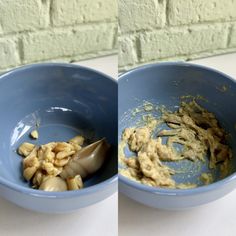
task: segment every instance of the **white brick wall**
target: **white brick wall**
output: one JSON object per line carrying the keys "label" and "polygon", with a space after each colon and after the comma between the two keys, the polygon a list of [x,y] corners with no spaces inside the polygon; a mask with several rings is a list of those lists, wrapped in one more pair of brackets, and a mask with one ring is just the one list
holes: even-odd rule
{"label": "white brick wall", "polygon": [[170,25],[179,25],[196,23],[203,22],[226,21],[233,19],[236,19],[236,0],[169,0],[168,17]]}
{"label": "white brick wall", "polygon": [[158,61],[181,60],[186,60],[228,52],[236,51],[236,0],[144,0],[119,0],[119,26],[120,30],[119,37],[120,46],[119,53],[119,70],[122,71],[144,64]]}
{"label": "white brick wall", "polygon": [[36,62],[48,60],[59,61],[70,61],[90,58],[102,55],[108,55],[116,52],[117,20],[117,0],[0,0],[0,71],[4,71],[10,68],[21,65]]}
{"label": "white brick wall", "polygon": [[13,37],[10,38],[12,39],[0,39],[0,64],[2,68],[5,68],[10,66],[14,66],[20,63],[20,59],[19,55],[17,51],[18,51],[17,45],[18,45],[17,39]]}
{"label": "white brick wall", "polygon": [[27,34],[22,37],[23,53],[24,51],[23,63],[27,63],[29,61],[38,61],[51,59],[56,58],[60,58],[64,56],[72,56],[80,54],[85,54],[95,52],[98,50],[113,50],[114,30],[115,26],[114,23],[105,23],[107,24],[102,24],[98,27],[93,25],[84,25],[71,28],[61,29],[55,29],[49,32],[39,32],[31,33]]}
{"label": "white brick wall", "polygon": [[[49,60],[58,61],[71,61],[106,55],[116,52],[116,47],[119,46],[119,70],[125,70],[143,64],[157,61],[170,60],[185,60],[234,51],[236,50],[236,0],[134,0],[0,0],[0,71],[4,71],[10,68],[24,64]],[[117,41],[117,2],[119,2],[119,24],[120,28],[119,37]]]}
{"label": "white brick wall", "polygon": [[115,0],[66,0],[63,1],[59,0],[52,0],[51,15],[52,19],[52,23],[54,26],[71,25],[86,22],[90,22],[111,21],[115,21],[117,17],[117,1]]}
{"label": "white brick wall", "polygon": [[136,31],[145,29],[160,28],[164,26],[165,22],[165,12],[166,2],[159,3],[159,1],[155,0],[119,0],[119,19],[121,31],[123,33],[131,31]]}
{"label": "white brick wall", "polygon": [[229,39],[229,43],[228,46],[232,48],[235,47],[236,47],[236,23],[235,23],[231,25],[231,34]]}
{"label": "white brick wall", "polygon": [[48,27],[49,23],[49,5],[50,1],[30,0],[0,0],[0,23],[2,31],[2,34],[6,34],[10,33],[26,31],[40,29]]}

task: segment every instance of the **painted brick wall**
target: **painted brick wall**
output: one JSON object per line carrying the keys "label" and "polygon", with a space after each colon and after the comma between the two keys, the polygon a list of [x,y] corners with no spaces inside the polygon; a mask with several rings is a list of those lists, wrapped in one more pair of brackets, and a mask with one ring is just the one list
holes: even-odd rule
{"label": "painted brick wall", "polygon": [[119,0],[119,70],[122,71],[144,64],[158,61],[181,60],[189,60],[219,54],[236,51],[236,0],[144,0]]}
{"label": "painted brick wall", "polygon": [[103,55],[108,55],[116,52],[117,24],[117,0],[0,0],[0,71],[4,71],[10,68],[25,64],[42,61],[72,61],[91,58]]}

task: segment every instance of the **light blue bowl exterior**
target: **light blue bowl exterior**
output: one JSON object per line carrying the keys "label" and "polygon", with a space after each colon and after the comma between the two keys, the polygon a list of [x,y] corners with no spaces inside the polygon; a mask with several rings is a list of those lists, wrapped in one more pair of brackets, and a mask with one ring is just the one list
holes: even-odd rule
{"label": "light blue bowl exterior", "polygon": [[[80,208],[85,207],[100,201],[108,197],[117,190],[117,101],[118,86],[116,81],[110,77],[97,71],[84,67],[71,64],[48,63],[25,66],[8,72],[0,76],[0,106],[1,110],[0,123],[1,134],[0,139],[0,195],[6,199],[22,207],[35,211],[51,213],[60,213],[73,211]],[[15,151],[19,144],[25,141],[30,141],[28,134],[30,130],[35,129],[35,116],[41,121],[39,131],[40,137],[38,143],[45,143],[56,139],[59,141],[67,140],[78,132],[82,132],[86,133],[87,129],[92,127],[92,131],[95,139],[105,136],[112,147],[112,151],[103,168],[91,178],[85,181],[85,188],[77,191],[57,192],[47,192],[33,189],[23,180],[20,168],[22,159]]]}
{"label": "light blue bowl exterior", "polygon": [[[130,124],[121,122],[125,112],[136,107],[143,100],[149,100],[154,98],[161,104],[171,106],[173,102],[178,106],[180,96],[185,95],[203,95],[209,102],[204,103],[205,107],[214,112],[226,129],[231,135],[231,143],[235,158],[236,136],[235,128],[236,118],[235,100],[236,96],[236,83],[228,76],[218,71],[206,67],[182,62],[178,63],[161,63],[148,65],[136,68],[121,75],[118,82],[118,100],[119,106],[118,110],[119,120],[118,132],[119,138],[124,128]],[[148,206],[161,209],[176,210],[180,210],[195,207],[215,200],[223,196],[236,188],[236,175],[235,173],[225,178],[207,186],[202,186],[194,189],[178,190],[155,188],[143,185],[130,180],[119,174],[119,191],[132,199]],[[223,86],[227,86],[227,91],[222,90]]]}

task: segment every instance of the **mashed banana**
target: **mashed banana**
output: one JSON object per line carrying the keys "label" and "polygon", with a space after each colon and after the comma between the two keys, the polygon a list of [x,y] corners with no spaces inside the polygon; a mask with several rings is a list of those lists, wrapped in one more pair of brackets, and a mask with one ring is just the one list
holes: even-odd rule
{"label": "mashed banana", "polygon": [[84,147],[84,137],[79,135],[66,142],[52,142],[38,146],[27,142],[21,144],[18,149],[18,153],[25,159],[22,160],[23,168],[23,177],[32,184],[32,188],[48,191],[58,191],[77,190],[83,188],[83,179],[84,179],[93,174],[101,168],[108,155],[107,155],[110,145],[106,142],[105,137]]}
{"label": "mashed banana", "polygon": [[[199,160],[204,162],[209,154],[209,169],[215,169],[219,164],[222,177],[229,175],[229,161],[232,157],[232,152],[226,141],[227,137],[226,133],[220,126],[214,115],[203,108],[194,100],[188,103],[182,102],[177,112],[173,112],[162,110],[162,116],[158,119],[153,119],[144,126],[136,128],[126,128],[123,133],[119,149],[119,157],[120,161],[126,168],[120,169],[120,173],[128,178],[153,187],[182,188],[192,188],[197,186],[191,183],[177,184],[172,177],[176,172],[163,163],[163,161],[168,161],[172,162],[187,159],[191,161],[195,161]],[[203,174],[200,178],[204,184],[209,184],[213,181],[213,177],[209,174]],[[124,153],[124,149],[127,144],[129,148],[136,156],[127,158]],[[169,129],[163,129],[154,137],[153,133],[155,129],[160,127],[163,123],[167,125]],[[179,151],[173,146],[179,143],[182,147]],[[166,137],[168,141],[164,144],[161,137]]]}

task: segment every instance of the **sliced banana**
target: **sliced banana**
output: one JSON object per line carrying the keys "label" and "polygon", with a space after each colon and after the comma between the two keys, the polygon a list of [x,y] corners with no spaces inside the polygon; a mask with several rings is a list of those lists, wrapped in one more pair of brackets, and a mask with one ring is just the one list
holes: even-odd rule
{"label": "sliced banana", "polygon": [[40,190],[49,191],[54,191],[58,192],[61,191],[65,191],[67,190],[67,186],[66,181],[59,177],[49,177],[45,179],[42,183],[39,188]]}

